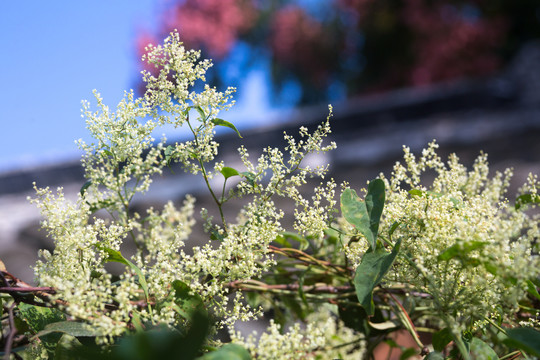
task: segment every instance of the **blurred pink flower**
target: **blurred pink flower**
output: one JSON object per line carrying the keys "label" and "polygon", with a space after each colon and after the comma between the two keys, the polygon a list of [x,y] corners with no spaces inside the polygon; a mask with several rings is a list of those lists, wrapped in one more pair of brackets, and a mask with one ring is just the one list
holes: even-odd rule
{"label": "blurred pink flower", "polygon": [[302,75],[311,77],[313,83],[321,85],[325,83],[328,76],[329,66],[328,62],[329,60],[328,51],[332,51],[336,44],[329,44],[329,40],[326,36],[322,24],[310,16],[301,8],[297,6],[287,6],[276,11],[271,23],[271,30],[269,42],[274,58],[277,62],[288,67],[294,68],[294,71]]}
{"label": "blurred pink flower", "polygon": [[176,5],[165,15],[164,26],[167,32],[177,28],[180,33],[182,41],[190,48],[200,49],[204,48],[211,57],[222,58],[227,55],[239,36],[249,30],[255,23],[257,16],[257,12],[251,0],[186,0]]}
{"label": "blurred pink flower", "polygon": [[503,42],[507,27],[503,19],[476,18],[468,19],[456,8],[444,2],[431,6],[421,0],[410,0],[405,3],[402,18],[405,23],[414,33],[413,50],[416,54],[416,61],[411,68],[409,83],[415,86],[468,76],[480,76],[489,74],[500,68],[500,60],[496,53],[497,47]]}

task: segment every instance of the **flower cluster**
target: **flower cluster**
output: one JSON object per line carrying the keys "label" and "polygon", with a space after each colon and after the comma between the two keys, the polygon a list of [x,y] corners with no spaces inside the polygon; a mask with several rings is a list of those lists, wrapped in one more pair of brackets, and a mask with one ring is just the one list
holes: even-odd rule
{"label": "flower cluster", "polygon": [[[96,142],[78,142],[84,153],[82,162],[87,180],[74,201],[69,201],[60,187],[56,192],[36,187],[35,203],[44,217],[42,225],[54,242],[54,252],[43,250],[35,268],[38,300],[13,295],[13,302],[24,301],[16,316],[35,328],[31,353],[44,357],[52,352],[41,328],[53,325],[76,337],[83,330],[112,353],[134,332],[143,337],[161,325],[180,337],[179,346],[199,336],[195,352],[201,356],[210,346],[217,329],[228,326],[234,344],[221,346],[219,357],[231,352],[262,359],[333,358],[369,356],[380,341],[399,347],[387,334],[406,328],[420,349],[424,347],[414,327],[421,325],[425,331],[449,334],[436,342],[441,352],[452,339],[462,356],[470,353],[463,339],[466,331],[484,334],[469,341],[471,353],[494,353],[483,340],[489,329],[505,332],[499,324],[538,327],[536,302],[540,260],[538,256],[539,215],[527,207],[540,203],[538,177],[530,175],[513,207],[506,198],[512,170],[490,176],[486,155],[479,156],[470,171],[452,154],[446,163],[436,153],[437,143],[431,143],[418,160],[405,146],[404,162],[395,164],[392,174],[370,182],[363,201],[345,182],[341,202],[343,218],[335,218],[335,180],[323,181],[329,166],[311,166],[307,158],[335,149],[335,143],[327,141],[332,113],[311,133],[303,126],[296,137],[285,133],[283,147],[266,147],[254,162],[245,147],[238,148],[242,169],[229,168],[218,157],[219,144],[214,139],[216,127],[223,126],[240,134],[233,124],[217,116],[233,104],[231,87],[223,93],[206,85],[194,90],[212,63],[199,60],[199,53],[185,50],[175,32],[162,45],[149,47],[145,58],[157,71],[142,73],[148,88],[141,98],[128,91],[113,113],[96,92],[98,111],[91,111],[89,103],[83,104],[83,115]],[[182,204],[167,203],[160,209],[134,210],[133,197],[148,190],[154,177],[171,165],[201,176],[220,217],[202,207],[204,238],[192,239],[196,199],[188,195]],[[235,322],[256,319],[265,310],[275,310],[275,318],[263,335],[244,337],[234,331]],[[193,139],[168,145],[165,139],[156,142],[152,135],[162,126],[188,126]],[[25,314],[24,304],[34,309],[45,304],[58,310],[33,322]],[[242,199],[241,211],[230,216],[229,201]],[[2,280],[8,287],[16,282],[11,274],[2,271]],[[531,315],[516,314],[520,306]],[[540,340],[540,332],[528,334]],[[55,314],[66,320],[58,323]],[[112,261],[121,267],[109,267]],[[401,349],[409,354],[415,349]]]}
{"label": "flower cluster", "polygon": [[[433,306],[438,316],[457,319],[456,328],[462,331],[467,326],[466,321],[496,314],[507,316],[506,320],[517,311],[518,302],[527,294],[527,282],[538,277],[540,263],[537,254],[536,243],[540,234],[538,230],[538,216],[514,209],[505,197],[512,173],[509,169],[490,178],[486,155],[480,155],[469,172],[455,155],[451,155],[446,165],[436,154],[437,143],[433,141],[418,160],[405,146],[404,164],[397,163],[390,178],[381,177],[386,183],[386,203],[380,226],[383,236],[392,241],[402,240],[400,253],[386,279],[391,283],[408,284],[412,288],[429,295],[421,300]],[[365,244],[350,243],[348,252],[351,262],[360,264],[359,254],[363,254],[366,248]],[[534,195],[538,186],[532,174],[524,191]],[[422,185],[432,179],[431,186]]]}
{"label": "flower cluster", "polygon": [[[228,168],[228,175],[222,162],[215,162],[219,144],[214,140],[215,126],[225,126],[237,130],[232,124],[217,117],[219,112],[232,106],[231,96],[233,88],[220,92],[206,85],[201,92],[192,90],[197,80],[204,81],[205,71],[212,65],[208,60],[198,61],[199,52],[185,50],[176,33],[172,33],[161,46],[149,46],[144,58],[157,72],[143,71],[143,78],[147,85],[146,93],[138,99],[129,91],[113,113],[96,92],[97,111],[93,112],[88,102],[83,103],[83,116],[96,142],[88,144],[80,140],[79,144],[84,152],[82,163],[87,181],[74,203],[65,199],[61,188],[55,196],[49,189],[36,189],[37,197],[31,200],[40,208],[44,219],[42,224],[56,244],[54,252],[42,251],[42,258],[35,267],[36,279],[40,285],[54,287],[57,293],[51,298],[74,319],[87,321],[104,342],[127,331],[135,316],[143,322],[176,326],[186,323],[186,314],[174,299],[178,294],[173,284],[186,284],[191,294],[202,301],[212,316],[219,319],[218,326],[252,318],[258,314],[259,310],[246,305],[240,291],[231,297],[229,283],[259,278],[275,263],[267,247],[285,230],[280,222],[285,213],[272,202],[275,196],[287,197],[295,202],[296,230],[321,237],[331,218],[330,214],[335,204],[333,180],[315,189],[312,201],[305,199],[298,189],[311,177],[323,177],[328,167],[311,168],[302,164],[304,157],[312,153],[325,152],[334,148],[336,144],[322,145],[330,131],[329,119],[312,134],[302,128],[299,141],[285,134],[287,155],[277,148],[267,148],[256,165],[251,163],[246,149],[239,150],[246,172]],[[169,201],[161,211],[151,208],[144,214],[133,211],[131,205],[135,194],[147,192],[154,175],[162,173],[165,166],[176,162],[188,173],[201,174],[221,214],[221,223],[216,223],[208,216],[206,227],[209,237],[205,244],[185,249],[194,221],[194,198],[188,196],[182,206],[178,207]],[[169,124],[176,127],[185,125],[192,131],[193,139],[165,147],[165,138],[156,143],[152,135],[160,126]],[[237,196],[251,198],[236,219],[225,218],[222,209],[227,201]],[[221,174],[243,178],[227,195],[224,183],[221,197],[208,180]],[[119,275],[111,274],[105,264],[112,261],[122,263],[125,270]],[[136,252],[130,256],[123,253],[130,242]],[[195,121],[190,118],[194,113],[199,117]]]}
{"label": "flower cluster", "polygon": [[337,316],[332,307],[321,307],[320,311],[312,313],[306,320],[306,324],[303,328],[300,323],[295,323],[285,330],[278,324],[271,320],[267,330],[259,336],[255,333],[250,335],[246,338],[237,331],[230,332],[233,341],[242,345],[249,350],[253,358],[260,359],[290,360],[297,359],[315,359],[348,358],[361,358],[365,351],[365,342],[358,343],[359,335],[345,325]]}

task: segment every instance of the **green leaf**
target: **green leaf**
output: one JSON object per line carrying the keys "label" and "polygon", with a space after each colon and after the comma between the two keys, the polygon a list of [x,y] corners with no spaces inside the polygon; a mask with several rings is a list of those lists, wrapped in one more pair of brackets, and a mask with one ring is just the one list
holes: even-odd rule
{"label": "green leaf", "polygon": [[193,108],[198,112],[200,116],[203,123],[205,123],[207,119],[207,117],[205,113],[201,107],[199,106],[195,106],[191,108]]}
{"label": "green leaf", "polygon": [[81,197],[84,197],[85,194],[89,186],[90,187],[92,185],[92,181],[90,180],[88,180],[88,181],[84,183],[80,190],[80,193]]}
{"label": "green leaf", "polygon": [[341,207],[342,213],[346,220],[356,228],[361,233],[366,237],[372,249],[375,249],[376,245],[379,224],[384,205],[385,197],[384,182],[380,179],[376,179],[370,182],[364,202],[360,199],[354,190],[350,189],[346,189],[341,196]]}
{"label": "green leaf", "polygon": [[174,150],[174,148],[170,145],[166,147],[164,151],[165,158],[167,165],[170,165],[171,159],[172,161],[172,157]]}
{"label": "green leaf", "polygon": [[380,179],[375,179],[370,182],[368,186],[368,190],[367,194],[365,198],[365,202],[367,210],[370,220],[370,229],[375,239],[377,238],[379,224],[381,216],[383,211],[385,199],[385,187],[384,182]]}
{"label": "green leaf", "polygon": [[138,280],[141,287],[145,295],[147,301],[148,303],[149,299],[148,286],[145,277],[140,269],[134,264],[130,261],[124,258],[120,252],[101,245],[102,244],[96,244],[97,248],[107,253],[107,257],[106,262],[116,262],[121,263],[130,267],[138,276]]}
{"label": "green leaf", "polygon": [[508,346],[517,348],[535,356],[540,356],[540,332],[530,328],[519,327],[521,328],[514,328],[506,330],[506,335],[509,337],[503,341]]}
{"label": "green leaf", "polygon": [[252,359],[248,351],[242,346],[237,344],[230,343],[223,346],[217,350],[209,353],[198,359],[200,360],[250,360]]}
{"label": "green leaf", "polygon": [[442,352],[449,343],[454,340],[454,335],[453,337],[452,333],[449,328],[444,328],[439,331],[433,334],[433,337],[432,342],[434,350],[437,351]]}
{"label": "green leaf", "polygon": [[88,324],[80,322],[72,321],[63,321],[47,324],[44,329],[38,332],[34,337],[41,337],[45,335],[53,333],[58,332],[70,335],[76,337],[93,337],[103,335]]}
{"label": "green leaf", "polygon": [[375,250],[369,249],[364,255],[359,266],[357,267],[354,279],[354,284],[359,302],[364,308],[369,316],[374,314],[373,291],[375,287],[379,284],[392,265],[399,251],[401,239],[399,239],[390,253],[381,247],[377,247]]}
{"label": "green leaf", "polygon": [[192,293],[189,286],[183,282],[179,280],[174,280],[171,285],[174,291],[174,299],[175,305],[174,309],[177,313],[183,317],[188,320],[192,320],[195,313],[202,314],[207,317],[207,312],[203,301],[199,294],[195,293]]}
{"label": "green leaf", "polygon": [[424,191],[417,189],[412,189],[408,191],[409,194],[415,196],[423,196],[424,192]]}
{"label": "green leaf", "polygon": [[534,196],[531,194],[524,194],[522,195],[521,195],[516,198],[515,207],[516,210],[519,210],[522,206],[533,203],[540,203],[540,195],[536,195]]}
{"label": "green leaf", "polygon": [[431,352],[423,358],[425,359],[423,360],[444,360],[445,358],[443,354],[439,352],[435,351]]}
{"label": "green leaf", "polygon": [[488,243],[481,241],[477,241],[473,240],[473,241],[460,242],[456,243],[448,248],[438,255],[438,260],[447,261],[456,257],[463,260],[469,259],[468,258],[467,254],[475,250],[480,249]]}
{"label": "green leaf", "polygon": [[254,173],[250,172],[241,172],[240,175],[241,175],[246,178],[246,179],[250,184],[250,185],[254,187],[255,185],[255,180],[256,176]]}
{"label": "green leaf", "polygon": [[345,189],[340,198],[342,213],[345,219],[366,237],[372,249],[374,248],[376,239],[375,240],[369,227],[370,223],[369,218],[365,204],[358,196],[354,190],[350,189]]}
{"label": "green leaf", "polygon": [[240,174],[236,169],[229,167],[223,167],[220,172],[221,172],[223,176],[227,179],[233,176],[239,176]]}
{"label": "green leaf", "polygon": [[540,300],[540,295],[535,285],[531,280],[527,280],[528,292],[537,299]]}
{"label": "green leaf", "polygon": [[53,323],[59,322],[65,320],[64,314],[60,311],[56,309],[37,306],[32,305],[24,303],[20,303],[18,306],[19,312],[20,312],[19,317],[27,323],[30,330],[34,333],[36,333],[44,329],[48,324]]}
{"label": "green leaf", "polygon": [[[19,313],[18,317],[28,325],[26,331],[30,331],[32,334],[36,334],[45,329],[49,324],[54,323],[61,322],[66,319],[64,313],[54,308],[41,307],[23,303],[18,304]],[[54,334],[44,334],[40,339],[41,343],[43,344],[49,355],[49,357],[54,354],[57,345],[62,335],[61,333],[56,333]]]}
{"label": "green leaf", "polygon": [[286,237],[282,235],[278,235],[275,239],[274,241],[282,246],[287,248],[291,248],[292,246],[292,244],[288,241],[287,241]]}
{"label": "green leaf", "polygon": [[[280,297],[281,302],[284,304],[287,309],[297,317],[302,320],[306,319],[307,314],[301,303],[297,300],[296,296],[289,296],[285,295],[285,296]],[[290,315],[287,311],[286,313],[282,314],[284,322],[290,320]]]}
{"label": "green leaf", "polygon": [[105,149],[103,151],[104,154],[113,158],[114,158],[114,154],[109,150]]}
{"label": "green leaf", "polygon": [[296,233],[292,232],[290,232],[284,231],[286,232],[282,232],[277,236],[275,241],[282,245],[286,247],[292,247],[292,245],[288,240],[287,242],[288,239],[293,240],[299,243],[300,244],[299,248],[300,250],[304,250],[308,248],[309,246],[309,241],[305,238]]}
{"label": "green leaf", "polygon": [[487,344],[478,338],[473,338],[470,344],[470,351],[472,359],[493,360],[499,360],[499,358],[495,351]]}
{"label": "green leaf", "polygon": [[404,360],[414,357],[418,354],[418,350],[417,350],[414,348],[408,348],[404,350],[400,356],[399,360]]}
{"label": "green leaf", "polygon": [[395,231],[401,224],[401,222],[395,221],[391,226],[389,230],[388,234],[390,241],[392,238],[392,236]]}
{"label": "green leaf", "polygon": [[237,133],[240,138],[242,138],[241,134],[240,133],[236,127],[231,123],[225,120],[219,118],[215,118],[211,120],[212,123],[217,126],[222,126],[227,127],[233,130]]}
{"label": "green leaf", "polygon": [[212,228],[210,231],[210,239],[213,240],[223,241],[224,240],[224,236],[221,234],[220,233],[216,228]]}
{"label": "green leaf", "polygon": [[367,315],[365,309],[360,306],[355,298],[346,298],[347,301],[343,303],[338,303],[338,311],[339,317],[347,327],[365,334],[369,334],[369,327],[367,319]]}

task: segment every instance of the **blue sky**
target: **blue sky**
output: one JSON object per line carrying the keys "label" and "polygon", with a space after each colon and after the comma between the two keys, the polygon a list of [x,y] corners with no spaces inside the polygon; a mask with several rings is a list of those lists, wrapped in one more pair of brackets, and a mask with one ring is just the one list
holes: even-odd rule
{"label": "blue sky", "polygon": [[[162,9],[158,5],[162,1],[150,0],[129,1],[125,0],[106,1],[65,1],[3,2],[0,13],[0,43],[2,47],[0,61],[3,85],[0,90],[0,117],[1,127],[0,156],[0,172],[78,158],[79,154],[74,141],[80,138],[88,140],[84,122],[80,115],[81,100],[86,99],[93,101],[92,90],[97,89],[112,108],[121,98],[124,90],[134,87],[136,82],[138,57],[135,51],[135,38],[139,30],[156,28],[155,20]],[[238,104],[236,111],[221,117],[229,119],[233,116],[241,128],[256,108],[259,114],[270,111],[265,90],[266,77],[262,71],[255,71],[247,75],[242,85],[244,97],[237,98]]]}

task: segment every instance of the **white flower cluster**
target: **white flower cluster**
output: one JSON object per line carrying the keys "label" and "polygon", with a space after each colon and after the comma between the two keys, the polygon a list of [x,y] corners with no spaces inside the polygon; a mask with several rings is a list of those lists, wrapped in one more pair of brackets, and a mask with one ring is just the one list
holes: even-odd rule
{"label": "white flower cluster", "polygon": [[252,358],[261,359],[290,360],[295,359],[360,359],[366,350],[365,342],[358,338],[364,335],[360,335],[353,330],[345,326],[336,314],[335,306],[322,306],[319,310],[311,314],[306,318],[305,325],[297,322],[291,325],[285,330],[278,324],[271,320],[269,325],[265,332],[259,335],[255,333],[245,337],[237,331],[229,331],[233,342],[241,344],[250,351]]}
{"label": "white flower cluster", "polygon": [[[273,203],[273,196],[287,197],[295,201],[295,228],[302,233],[320,237],[331,220],[331,212],[335,205],[333,180],[316,188],[311,202],[301,195],[298,188],[306,183],[308,177],[323,177],[328,167],[311,168],[302,164],[304,157],[311,153],[326,152],[336,147],[334,143],[324,146],[323,141],[330,132],[329,119],[312,134],[302,128],[298,142],[291,136],[285,135],[287,156],[278,149],[267,148],[254,166],[244,148],[238,151],[247,171],[242,172],[243,179],[233,191],[236,195],[253,197],[236,219],[226,219],[222,212],[221,225],[209,223],[205,226],[214,240],[186,251],[185,246],[193,225],[194,199],[189,196],[180,208],[169,202],[161,210],[149,209],[145,215],[133,212],[130,205],[135,194],[147,191],[154,175],[160,174],[168,163],[177,162],[188,172],[201,174],[220,209],[229,198],[216,196],[208,180],[225,169],[223,163],[212,164],[218,152],[218,144],[214,140],[215,126],[235,127],[216,117],[221,110],[227,110],[231,105],[232,87],[221,93],[207,85],[200,93],[191,90],[197,80],[204,81],[205,72],[212,64],[207,60],[199,61],[199,52],[185,50],[176,33],[172,33],[161,46],[149,46],[145,59],[156,67],[156,72],[143,71],[143,78],[148,86],[145,95],[137,99],[132,92],[127,92],[114,113],[105,105],[99,94],[95,94],[99,111],[92,112],[88,102],[83,103],[83,116],[96,142],[89,144],[79,140],[80,147],[85,151],[82,161],[87,181],[74,204],[66,200],[60,188],[55,196],[49,189],[36,189],[38,195],[32,201],[41,209],[44,227],[56,244],[54,252],[43,251],[35,269],[38,285],[54,287],[58,292],[54,296],[72,318],[87,321],[104,336],[102,341],[125,332],[135,313],[143,322],[162,323],[173,326],[185,321],[171,299],[171,283],[177,279],[188,285],[191,291],[199,296],[214,316],[222,319],[221,325],[252,318],[259,312],[244,304],[240,291],[231,298],[229,286],[231,282],[258,278],[275,263],[267,248],[284,230],[280,222],[285,213]],[[194,139],[165,148],[165,138],[156,144],[151,134],[165,124],[176,126],[188,125]],[[104,266],[109,260],[125,264],[125,272],[115,279]],[[133,242],[138,251],[131,257],[121,253],[125,241]],[[106,219],[96,215],[98,211],[109,214]],[[190,114],[198,114],[197,123],[190,119]]]}
{"label": "white flower cluster", "polygon": [[[396,163],[391,177],[387,179],[381,175],[386,185],[386,202],[379,230],[386,239],[393,224],[397,225],[389,241],[402,240],[400,254],[386,277],[387,281],[410,285],[418,291],[429,294],[428,302],[440,316],[458,319],[477,319],[484,314],[513,314],[517,309],[518,303],[527,292],[527,280],[535,279],[540,275],[536,244],[540,234],[538,230],[538,216],[514,209],[505,197],[512,172],[497,173],[490,178],[486,155],[478,156],[471,171],[467,171],[455,155],[451,155],[446,165],[436,154],[437,143],[433,142],[423,152],[419,160],[405,147],[404,164]],[[536,194],[538,184],[532,175],[523,191]],[[356,265],[360,263],[359,251],[349,251],[350,260]],[[431,187],[422,185],[434,177]]]}

